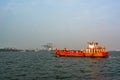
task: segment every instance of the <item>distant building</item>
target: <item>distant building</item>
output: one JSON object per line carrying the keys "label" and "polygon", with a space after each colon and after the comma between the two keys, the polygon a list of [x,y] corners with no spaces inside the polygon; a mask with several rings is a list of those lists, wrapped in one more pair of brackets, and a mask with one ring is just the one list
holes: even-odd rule
{"label": "distant building", "polygon": [[42,45],[45,49],[46,50],[54,50],[55,45],[52,43],[47,43],[46,45]]}

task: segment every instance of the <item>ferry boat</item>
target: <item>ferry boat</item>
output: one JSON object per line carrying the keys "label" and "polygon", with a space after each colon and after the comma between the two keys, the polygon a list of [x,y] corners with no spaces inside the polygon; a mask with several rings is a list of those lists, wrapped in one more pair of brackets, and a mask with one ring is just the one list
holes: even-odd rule
{"label": "ferry boat", "polygon": [[69,49],[64,48],[64,50],[58,50],[56,47],[55,53],[57,57],[63,56],[66,57],[108,57],[109,55],[108,51],[105,50],[107,49],[103,46],[99,46],[98,43],[99,42],[88,42],[88,44],[87,48],[83,50],[84,49],[80,50],[73,50],[75,51],[71,50],[67,50]]}

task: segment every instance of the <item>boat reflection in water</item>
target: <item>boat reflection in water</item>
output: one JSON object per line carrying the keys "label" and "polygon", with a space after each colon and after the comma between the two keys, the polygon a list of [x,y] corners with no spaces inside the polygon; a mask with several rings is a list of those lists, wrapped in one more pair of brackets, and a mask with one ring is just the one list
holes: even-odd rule
{"label": "boat reflection in water", "polygon": [[86,61],[89,63],[85,66],[87,66],[86,69],[86,70],[92,72],[88,75],[90,75],[91,79],[100,80],[110,80],[106,77],[105,73],[106,75],[105,62],[107,61],[104,61],[108,58],[86,58]]}
{"label": "boat reflection in water", "polygon": [[109,58],[98,58],[82,57],[83,58],[76,57],[78,58],[74,57],[68,57],[70,58],[66,57],[56,57],[57,63],[55,66],[56,78],[57,79],[68,79],[72,80],[70,79],[75,80],[109,80],[107,76],[106,78],[106,73],[108,72],[105,66],[106,66],[106,60]]}

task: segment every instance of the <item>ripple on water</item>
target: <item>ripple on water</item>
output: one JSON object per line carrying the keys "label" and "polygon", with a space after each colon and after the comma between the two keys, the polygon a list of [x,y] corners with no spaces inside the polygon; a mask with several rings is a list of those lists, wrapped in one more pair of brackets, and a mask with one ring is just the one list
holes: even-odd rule
{"label": "ripple on water", "polygon": [[4,53],[0,53],[0,80],[119,80],[120,70],[120,61],[119,57],[120,55],[118,54],[111,53],[111,56],[107,58],[70,58],[57,58],[51,53],[47,51],[44,51],[40,52],[24,52]]}

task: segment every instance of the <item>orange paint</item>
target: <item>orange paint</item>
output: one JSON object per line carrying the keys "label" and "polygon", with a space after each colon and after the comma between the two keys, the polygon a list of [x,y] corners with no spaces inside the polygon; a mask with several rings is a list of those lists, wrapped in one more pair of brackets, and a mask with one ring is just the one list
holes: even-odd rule
{"label": "orange paint", "polygon": [[105,50],[105,47],[98,46],[98,43],[96,42],[88,42],[88,45],[86,49],[85,50],[77,51],[79,50],[75,51],[68,50],[65,48],[64,50],[60,50],[56,49],[55,54],[58,56],[73,57],[108,57],[109,53]]}

